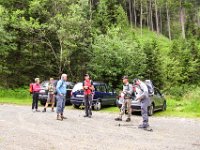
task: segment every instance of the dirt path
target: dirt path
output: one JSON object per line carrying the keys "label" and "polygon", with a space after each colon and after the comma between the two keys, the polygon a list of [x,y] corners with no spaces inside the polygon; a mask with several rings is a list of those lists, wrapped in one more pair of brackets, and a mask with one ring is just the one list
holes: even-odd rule
{"label": "dirt path", "polygon": [[98,112],[94,112],[93,118],[83,118],[83,110],[66,110],[65,113],[68,119],[61,122],[55,120],[56,114],[49,111],[46,113],[35,113],[31,112],[30,107],[24,106],[0,105],[0,150],[77,150],[86,150],[90,149],[95,150],[108,150],[112,149],[117,150],[156,150],[160,150],[164,149],[171,150],[177,149],[184,150],[200,150],[200,120],[196,119],[167,118],[159,117],[150,117],[150,123],[154,131],[150,132],[138,129],[137,127],[141,120],[141,116],[133,116],[131,123],[122,122],[120,127],[119,123],[114,121],[117,114],[113,114]]}

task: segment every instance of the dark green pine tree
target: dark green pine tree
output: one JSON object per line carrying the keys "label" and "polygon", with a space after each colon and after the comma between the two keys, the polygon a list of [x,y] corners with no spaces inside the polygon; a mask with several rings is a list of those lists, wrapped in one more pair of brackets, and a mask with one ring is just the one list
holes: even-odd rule
{"label": "dark green pine tree", "polygon": [[146,43],[143,48],[146,55],[146,62],[145,60],[146,66],[146,70],[144,76],[145,79],[151,79],[153,82],[154,86],[159,87],[157,88],[162,88],[163,86],[163,82],[162,67],[162,63],[160,59],[160,51],[157,43],[154,39],[153,41],[149,42]]}

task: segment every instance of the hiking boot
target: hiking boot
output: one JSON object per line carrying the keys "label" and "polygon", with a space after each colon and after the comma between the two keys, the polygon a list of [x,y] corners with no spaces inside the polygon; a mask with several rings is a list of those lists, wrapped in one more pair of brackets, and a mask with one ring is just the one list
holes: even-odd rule
{"label": "hiking boot", "polygon": [[142,124],[137,127],[143,129],[150,127],[148,126],[150,125],[146,125]]}
{"label": "hiking boot", "polygon": [[57,120],[63,121],[61,120],[63,120],[60,115],[57,115]]}
{"label": "hiking boot", "polygon": [[128,118],[127,117],[126,122],[130,122],[131,120],[132,119]]}
{"label": "hiking boot", "polygon": [[43,108],[45,109],[41,112],[46,112],[46,108]]}
{"label": "hiking boot", "polygon": [[62,119],[67,119],[67,117],[65,117],[62,113],[61,116]]}
{"label": "hiking boot", "polygon": [[122,121],[122,118],[115,118],[115,121]]}

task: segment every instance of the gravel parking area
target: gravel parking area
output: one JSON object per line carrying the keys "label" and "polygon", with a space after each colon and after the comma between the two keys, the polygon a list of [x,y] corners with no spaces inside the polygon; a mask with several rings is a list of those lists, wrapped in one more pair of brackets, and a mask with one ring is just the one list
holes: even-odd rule
{"label": "gravel parking area", "polygon": [[145,131],[137,128],[141,121],[141,116],[132,116],[132,120],[130,123],[120,122],[120,127],[118,122],[114,121],[114,118],[119,114],[99,112],[93,112],[93,118],[83,118],[84,112],[83,110],[65,110],[65,115],[69,118],[61,122],[56,120],[56,113],[52,113],[49,108],[46,113],[38,112],[33,113],[29,106],[0,105],[0,150],[91,150],[134,150],[176,150],[200,150],[200,119],[171,118],[159,117],[150,117],[150,124],[153,129],[153,132]]}

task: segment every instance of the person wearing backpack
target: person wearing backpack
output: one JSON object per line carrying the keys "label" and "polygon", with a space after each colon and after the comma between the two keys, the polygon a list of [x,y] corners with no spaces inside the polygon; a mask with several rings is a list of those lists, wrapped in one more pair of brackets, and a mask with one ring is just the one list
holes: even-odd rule
{"label": "person wearing backpack", "polygon": [[133,89],[132,85],[130,84],[128,80],[128,76],[125,76],[121,79],[123,79],[123,90],[121,94],[121,96],[125,97],[124,98],[124,101],[121,107],[119,117],[115,118],[116,121],[122,121],[122,117],[125,113],[127,107],[128,115],[128,119],[127,117],[126,122],[130,122],[131,120],[131,115],[132,111],[131,106],[132,97]]}
{"label": "person wearing backpack", "polygon": [[38,109],[38,104],[39,92],[41,89],[40,83],[40,79],[39,78],[35,78],[35,82],[36,83],[32,84],[32,100],[33,98],[32,105],[32,111],[35,112],[40,112]]}
{"label": "person wearing backpack", "polygon": [[46,112],[46,110],[49,104],[51,104],[52,110],[50,111],[54,112],[55,97],[55,92],[54,79],[52,78],[50,78],[48,86],[48,96],[46,104],[43,111],[41,112]]}
{"label": "person wearing backpack", "polygon": [[67,85],[66,83],[67,79],[67,74],[62,74],[61,77],[61,79],[57,82],[56,89],[57,106],[57,120],[61,120],[62,121],[63,119],[67,119],[68,118],[64,117],[63,113],[64,113],[65,104],[66,100],[66,95],[67,89],[66,91]]}
{"label": "person wearing backpack", "polygon": [[150,102],[149,94],[147,85],[145,83],[138,79],[134,79],[133,82],[136,87],[137,85],[137,87],[139,90],[139,92],[137,92],[136,99],[134,99],[140,101],[141,105],[141,113],[143,120],[143,124],[139,125],[138,128],[140,128],[147,129],[145,128],[149,127],[148,111],[148,107]]}
{"label": "person wearing backpack", "polygon": [[85,80],[83,82],[84,98],[85,112],[85,113],[84,117],[88,117],[91,118],[92,114],[92,99],[93,99],[92,95],[93,89],[94,91],[94,86],[92,80],[90,80],[90,76],[87,74],[85,74],[84,77]]}

